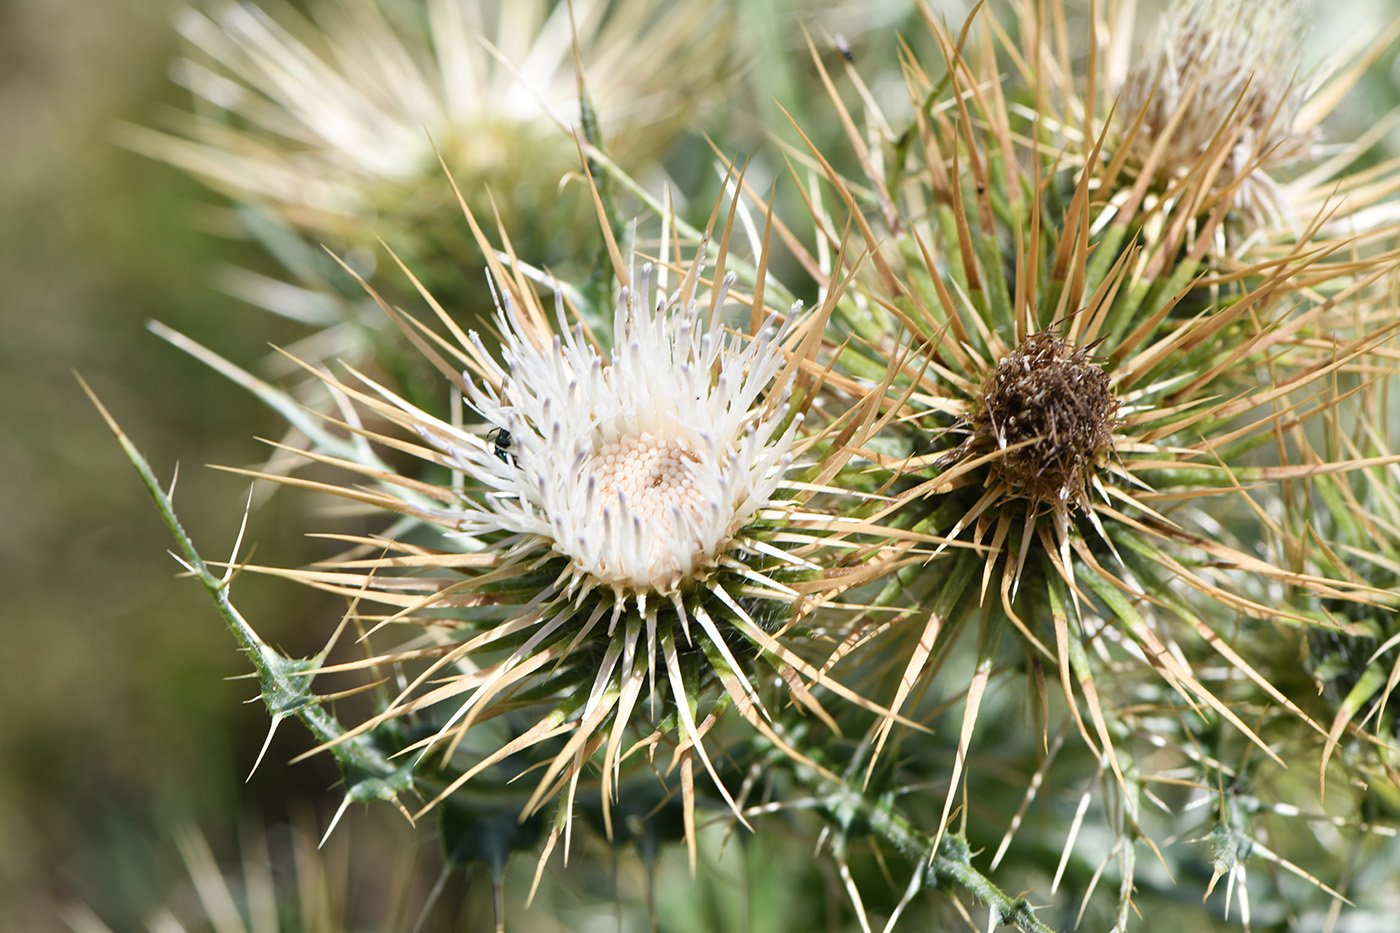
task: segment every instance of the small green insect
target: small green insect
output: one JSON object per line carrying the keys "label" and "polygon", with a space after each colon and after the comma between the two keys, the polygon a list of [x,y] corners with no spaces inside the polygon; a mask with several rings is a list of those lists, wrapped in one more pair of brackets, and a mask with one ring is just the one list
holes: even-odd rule
{"label": "small green insect", "polygon": [[503,428],[495,428],[487,433],[486,438],[493,444],[493,451],[497,458],[503,462],[514,466],[518,464],[515,455],[509,451],[513,445],[513,438],[509,431]]}

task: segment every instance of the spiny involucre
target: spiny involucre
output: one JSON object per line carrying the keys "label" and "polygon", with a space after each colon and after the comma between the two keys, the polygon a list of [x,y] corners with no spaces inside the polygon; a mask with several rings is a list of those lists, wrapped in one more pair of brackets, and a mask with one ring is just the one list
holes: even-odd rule
{"label": "spiny involucre", "polygon": [[[436,806],[474,779],[510,782],[528,772],[535,788],[521,804],[522,819],[559,799],[548,853],[568,833],[580,784],[597,780],[605,823],[630,772],[642,768],[644,782],[677,770],[692,858],[695,852],[696,762],[708,771],[717,795],[739,813],[712,748],[724,748],[719,714],[731,707],[774,748],[790,750],[774,726],[781,695],[825,718],[814,683],[869,709],[874,705],[831,680],[798,652],[836,570],[826,551],[846,552],[838,522],[844,494],[789,475],[828,456],[794,404],[794,387],[808,382],[815,337],[831,308],[769,310],[749,297],[751,333],[726,325],[734,276],[705,281],[706,238],[689,264],[617,264],[619,286],[610,328],[588,329],[559,289],[548,311],[524,273],[487,254],[497,298],[498,351],[459,327],[426,292],[445,334],[427,356],[466,403],[470,428],[458,417],[433,415],[359,371],[343,381],[321,372],[328,387],[361,413],[343,425],[370,442],[411,455],[420,464],[391,471],[361,458],[309,455],[375,480],[375,487],[272,477],[411,517],[418,530],[381,537],[349,537],[353,550],[304,572],[262,568],[348,597],[351,619],[380,641],[392,630],[407,633],[399,644],[367,661],[328,666],[322,671],[372,669],[388,663],[404,672],[398,686],[350,736],[407,722]],[[385,312],[411,330],[415,326],[381,300]],[[434,467],[451,481],[422,479]],[[651,763],[667,747],[670,763]],[[820,491],[830,503],[809,502]]]}

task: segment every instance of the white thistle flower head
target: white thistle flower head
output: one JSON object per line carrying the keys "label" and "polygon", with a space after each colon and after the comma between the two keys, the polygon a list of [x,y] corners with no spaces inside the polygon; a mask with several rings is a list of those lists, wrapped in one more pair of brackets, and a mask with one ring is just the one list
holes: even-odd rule
{"label": "white thistle flower head", "polygon": [[[454,471],[452,485],[433,484],[347,459],[326,458],[385,484],[381,491],[346,485],[318,488],[430,523],[447,532],[439,549],[394,541],[383,558],[344,561],[304,575],[314,583],[394,607],[391,624],[422,626],[430,638],[453,637],[426,651],[417,642],[390,656],[416,672],[373,722],[413,715],[453,698],[453,709],[430,715],[435,734],[426,744],[454,750],[470,729],[530,706],[546,708],[532,728],[467,764],[430,807],[484,770],[570,734],[549,756],[526,812],[561,794],[571,808],[582,772],[600,773],[604,818],[617,795],[622,763],[638,749],[670,743],[683,770],[681,794],[692,823],[696,799],[688,762],[698,759],[727,803],[740,812],[705,749],[718,712],[731,706],[748,724],[784,749],[763,694],[785,682],[796,702],[827,716],[803,682],[820,682],[840,697],[869,706],[791,649],[792,640],[816,633],[810,620],[839,582],[813,558],[849,547],[832,508],[809,502],[819,487],[789,479],[796,451],[816,444],[791,400],[803,368],[812,366],[830,300],[810,316],[797,301],[784,316],[732,294],[733,276],[703,287],[704,241],[673,292],[658,283],[655,267],[623,271],[606,352],[557,290],[551,315],[520,268],[509,270],[485,249],[495,287],[501,348],[495,356],[474,333],[463,333],[434,301],[465,372],[433,352],[431,358],[484,423],[471,429],[429,414],[361,374],[358,387],[321,375],[334,391],[425,441],[422,445],[357,427],[365,437]],[[759,308],[751,334],[729,330],[721,320],[727,301]],[[647,683],[650,712],[638,716]],[[386,313],[399,315],[371,289]],[[468,210],[474,234],[486,241]]]}
{"label": "white thistle flower head", "polygon": [[1234,202],[1255,225],[1288,213],[1282,191],[1270,173],[1311,153],[1313,135],[1310,127],[1300,125],[1298,118],[1306,93],[1302,64],[1308,23],[1302,0],[1171,0],[1148,45],[1129,72],[1119,100],[1117,120],[1127,128],[1142,115],[1142,127],[1128,140],[1130,165],[1173,180],[1198,169],[1222,137],[1230,143],[1212,187],[1217,191],[1234,186]]}
{"label": "white thistle flower head", "polygon": [[[607,360],[579,326],[565,328],[562,297],[555,293],[561,333],[546,343],[533,333],[506,294],[500,309],[504,366],[496,365],[473,334],[480,359],[490,361],[486,379],[469,383],[469,400],[482,417],[505,432],[486,442],[465,433],[444,448],[456,468],[488,485],[492,491],[481,503],[465,507],[457,521],[462,530],[475,535],[501,531],[537,537],[570,561],[571,588],[610,587],[621,605],[629,594],[670,594],[709,575],[735,546],[738,533],[768,504],[791,461],[790,451],[800,417],[787,418],[791,375],[777,383],[785,358],[781,344],[796,315],[778,330],[772,317],[751,341],[721,331],[709,309],[695,301],[696,276],[649,308],[651,265],[647,265],[636,288],[623,288],[613,321],[615,350]],[[712,306],[721,307],[734,280],[730,275],[719,287]],[[436,444],[441,432],[425,431]]]}

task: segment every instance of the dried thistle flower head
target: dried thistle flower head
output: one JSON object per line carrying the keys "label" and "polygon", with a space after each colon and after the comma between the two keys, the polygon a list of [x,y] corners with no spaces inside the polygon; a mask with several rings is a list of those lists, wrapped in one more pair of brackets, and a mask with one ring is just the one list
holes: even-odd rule
{"label": "dried thistle flower head", "polygon": [[1212,186],[1218,191],[1234,186],[1234,203],[1256,224],[1285,208],[1271,172],[1310,154],[1312,130],[1295,125],[1305,96],[1301,71],[1308,24],[1302,0],[1174,0],[1165,11],[1148,45],[1129,73],[1120,98],[1117,118],[1126,130],[1142,115],[1141,127],[1127,139],[1129,166],[1154,173],[1164,183],[1207,168],[1222,140],[1227,147]]}
{"label": "dried thistle flower head", "polygon": [[969,419],[972,434],[963,445],[962,455],[976,455],[991,450],[1005,451],[992,465],[992,471],[1011,490],[1036,501],[1082,505],[1090,474],[1113,448],[1112,433],[1118,408],[1107,375],[1085,347],[1074,345],[1050,330],[1029,335],[1011,354],[999,362],[984,384]]}
{"label": "dried thistle flower head", "polygon": [[[1240,193],[1258,194],[1257,169],[1306,137],[1274,134],[1310,121],[1290,86],[1297,74],[1295,3],[1234,10],[1177,3],[1155,62],[1176,78],[1136,78],[1179,97],[1162,111],[1120,105],[1117,127],[1097,123],[1097,78],[1076,98],[1075,65],[1053,29],[1023,31],[1019,49],[983,7],[957,34],[927,16],[942,54],[926,69],[913,52],[902,59],[916,113],[889,150],[878,148],[834,81],[829,85],[864,177],[850,182],[810,140],[819,175],[835,192],[810,203],[848,206],[855,219],[814,206],[828,254],[856,255],[836,232],[859,225],[870,260],[805,260],[835,282],[848,272],[861,284],[832,320],[861,362],[845,370],[888,386],[883,436],[861,453],[896,473],[894,512],[907,527],[935,536],[917,574],[896,566],[881,604],[916,607],[905,618],[847,636],[840,657],[856,657],[860,638],[900,640],[887,665],[872,664],[870,697],[894,710],[963,708],[962,727],[936,757],[926,740],[878,724],[870,748],[896,747],[901,765],[925,755],[935,776],[947,793],[900,801],[911,822],[951,835],[956,805],[984,839],[1004,832],[992,869],[1015,849],[1022,814],[1041,789],[1101,783],[1101,826],[1122,827],[1110,850],[1068,831],[1052,895],[1075,859],[1099,863],[1083,903],[1116,856],[1120,882],[1116,918],[1086,925],[1124,930],[1149,898],[1135,876],[1135,846],[1179,858],[1151,841],[1151,808],[1169,809],[1148,785],[1189,775],[1198,789],[1242,784],[1246,761],[1270,775],[1326,747],[1330,730],[1275,677],[1270,663],[1280,632],[1299,625],[1337,626],[1308,615],[1318,599],[1365,606],[1392,599],[1363,576],[1345,571],[1310,519],[1278,550],[1270,550],[1281,496],[1299,478],[1394,466],[1353,439],[1317,446],[1316,432],[1346,390],[1394,363],[1361,363],[1395,334],[1394,253],[1344,263],[1313,260],[1342,250],[1336,240],[1251,238],[1270,248],[1212,275],[1213,249],[1240,215]],[[1003,636],[1014,629],[1029,675],[1024,682],[1037,725],[1021,732],[995,694],[1017,679]],[[1006,749],[1030,739],[1022,810],[990,802],[988,786],[1005,775]],[[1079,737],[1096,774],[1056,761],[1055,733]],[[1149,143],[1132,178],[1118,127],[1138,120]],[[1244,849],[1213,867],[1243,879]],[[1268,28],[1267,38],[1246,59],[1235,45]],[[1306,737],[1297,747],[1277,741],[1279,723]],[[1061,714],[1046,701],[1055,678],[1066,701]],[[974,757],[995,748],[996,763],[978,773]],[[1047,21],[1064,14],[1061,3],[1046,2]],[[1296,787],[1278,798],[1298,813]],[[1042,4],[1018,5],[1032,23]],[[1338,865],[1331,853],[1311,865]]]}

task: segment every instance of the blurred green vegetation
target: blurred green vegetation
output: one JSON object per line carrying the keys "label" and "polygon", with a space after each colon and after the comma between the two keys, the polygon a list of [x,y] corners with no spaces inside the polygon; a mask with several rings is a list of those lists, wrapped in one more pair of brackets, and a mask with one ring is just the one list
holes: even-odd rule
{"label": "blurred green vegetation", "polygon": [[[117,928],[136,928],[138,905],[159,903],[184,870],[168,840],[171,827],[184,820],[226,840],[247,804],[265,803],[273,815],[335,780],[329,763],[284,766],[298,746],[279,743],[248,788],[240,788],[267,725],[252,685],[226,679],[246,672],[198,588],[177,584],[166,532],[73,375],[85,378],[167,477],[183,459],[177,497],[191,532],[214,551],[231,548],[245,483],[204,468],[203,460],[239,463],[250,457],[249,437],[277,431],[273,418],[247,395],[146,331],[143,321],[157,318],[244,361],[266,355],[268,342],[286,338],[275,321],[213,290],[214,270],[230,257],[230,243],[194,232],[207,194],[177,172],[126,152],[112,142],[116,120],[145,120],[156,106],[175,101],[164,67],[174,50],[169,0],[122,0],[101,4],[62,0],[8,0],[0,5],[0,235],[0,389],[5,399],[0,450],[0,573],[6,598],[0,640],[0,930],[60,931],[63,905],[83,899]],[[325,610],[304,593],[264,591],[251,581],[240,589],[248,610],[278,621]],[[260,553],[294,559],[299,542],[287,528],[262,524],[257,531]],[[297,649],[298,633],[280,621],[268,633]]]}

